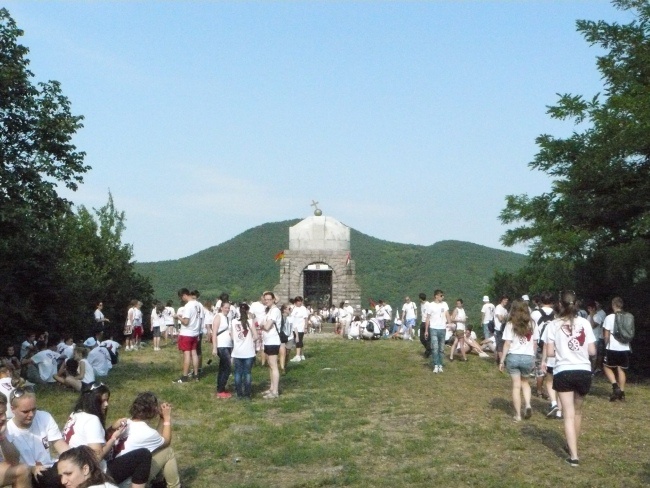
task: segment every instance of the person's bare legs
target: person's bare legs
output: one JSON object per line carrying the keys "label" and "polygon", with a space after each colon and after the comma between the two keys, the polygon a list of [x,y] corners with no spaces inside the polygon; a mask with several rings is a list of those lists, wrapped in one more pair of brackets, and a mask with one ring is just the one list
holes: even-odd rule
{"label": "person's bare legs", "polygon": [[32,488],[30,469],[26,464],[20,464],[13,466],[6,462],[0,462],[0,486],[11,486],[14,488]]}
{"label": "person's bare legs", "polygon": [[571,459],[579,459],[578,454],[577,442],[581,431],[582,407],[584,401],[584,397],[571,391],[572,392],[560,392],[559,397],[562,403],[563,407],[564,427],[569,453]]}
{"label": "person's bare legs", "polygon": [[274,395],[279,395],[279,376],[280,378],[278,367],[278,355],[268,355],[268,362],[270,369],[270,387],[269,392]]}
{"label": "person's bare legs", "polygon": [[280,346],[279,357],[279,363],[280,371],[284,373],[285,369],[287,352],[286,346],[283,342]]}
{"label": "person's bare legs", "polygon": [[516,373],[511,375],[512,381],[512,393],[513,405],[515,412],[515,420],[521,420],[521,378],[520,373]]}

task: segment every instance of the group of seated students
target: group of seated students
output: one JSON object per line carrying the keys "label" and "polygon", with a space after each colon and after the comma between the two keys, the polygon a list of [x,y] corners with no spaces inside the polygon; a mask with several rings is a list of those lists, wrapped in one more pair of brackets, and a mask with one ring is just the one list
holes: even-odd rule
{"label": "group of seated students", "polygon": [[0,369],[5,368],[4,376],[8,372],[10,376],[16,379],[21,378],[31,384],[54,384],[59,383],[79,391],[85,386],[93,384],[97,378],[106,377],[111,369],[118,361],[118,350],[121,345],[111,338],[104,340],[101,332],[88,338],[81,344],[75,345],[72,337],[63,336],[59,337],[51,337],[46,333],[41,334],[37,341],[35,333],[31,332],[26,335],[20,347],[20,354],[16,356],[16,348],[12,345],[5,347],[5,354],[0,356]]}
{"label": "group of seated students", "polygon": [[[84,387],[62,431],[48,412],[37,409],[36,395],[31,387],[15,388],[8,398],[0,393],[0,486],[48,488],[61,488],[114,487],[118,484],[122,487],[144,488],[147,483],[162,475],[167,488],[177,488],[181,486],[175,454],[171,446],[171,405],[161,401],[151,392],[138,393],[131,406],[129,418],[119,418],[106,425],[111,390],[105,385],[100,383]],[[60,455],[58,460],[52,459],[50,446]],[[158,419],[156,428],[152,428],[148,422]]]}

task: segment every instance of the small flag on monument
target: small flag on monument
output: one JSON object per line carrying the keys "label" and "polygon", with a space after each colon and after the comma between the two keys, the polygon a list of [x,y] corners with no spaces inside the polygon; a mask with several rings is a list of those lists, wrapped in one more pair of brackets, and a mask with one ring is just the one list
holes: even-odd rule
{"label": "small flag on monument", "polygon": [[347,254],[346,262],[346,266],[349,266],[351,261],[351,255],[349,251]]}
{"label": "small flag on monument", "polygon": [[275,256],[275,261],[281,260],[284,259],[285,254],[283,249],[282,251],[278,252]]}

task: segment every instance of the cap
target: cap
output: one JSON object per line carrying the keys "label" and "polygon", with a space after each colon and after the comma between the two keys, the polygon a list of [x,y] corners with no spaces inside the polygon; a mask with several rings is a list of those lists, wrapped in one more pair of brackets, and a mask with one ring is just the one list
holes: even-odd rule
{"label": "cap", "polygon": [[489,298],[486,294],[486,296],[483,296],[483,302],[489,302]]}
{"label": "cap", "polygon": [[526,301],[530,301],[530,299],[528,295],[523,295],[522,298],[522,300]]}
{"label": "cap", "polygon": [[98,344],[97,343],[97,342],[92,336],[84,341],[83,345],[87,347],[93,347]]}

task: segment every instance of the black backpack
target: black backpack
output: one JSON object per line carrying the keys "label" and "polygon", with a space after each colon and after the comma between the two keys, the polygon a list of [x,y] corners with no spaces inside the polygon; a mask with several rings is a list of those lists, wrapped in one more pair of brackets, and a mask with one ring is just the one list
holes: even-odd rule
{"label": "black backpack", "polygon": [[537,343],[537,351],[540,355],[542,353],[545,342],[541,339],[547,326],[554,318],[554,312],[552,311],[547,314],[541,307],[539,310],[541,315],[537,322],[538,325],[542,325]]}

